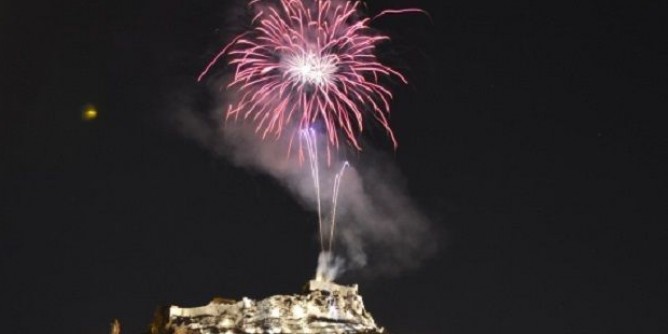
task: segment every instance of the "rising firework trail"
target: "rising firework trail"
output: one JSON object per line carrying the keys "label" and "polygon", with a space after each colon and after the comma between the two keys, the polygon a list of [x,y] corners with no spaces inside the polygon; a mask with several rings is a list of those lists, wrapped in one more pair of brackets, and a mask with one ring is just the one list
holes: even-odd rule
{"label": "rising firework trail", "polygon": [[321,195],[319,170],[319,160],[317,144],[317,136],[314,130],[311,129],[301,130],[301,139],[305,142],[309,159],[308,160],[313,182],[314,182],[314,189],[316,194],[317,210],[319,229],[319,235],[321,251],[324,251],[323,225]]}
{"label": "rising firework trail", "polygon": [[226,59],[226,63],[234,70],[233,80],[226,86],[237,93],[238,99],[227,107],[226,118],[252,120],[256,131],[263,139],[269,136],[277,138],[287,131],[291,144],[299,130],[311,128],[316,122],[324,125],[328,147],[338,148],[343,140],[360,151],[359,134],[363,132],[365,118],[372,117],[383,126],[395,147],[397,142],[388,120],[392,92],[382,84],[393,78],[407,84],[406,79],[401,73],[379,62],[375,54],[376,46],[389,38],[372,30],[369,25],[372,20],[386,15],[424,11],[417,9],[386,10],[371,18],[364,15],[360,9],[361,1],[333,0],[251,0],[248,6],[253,15],[250,29],[238,35],[213,58],[198,78],[200,82],[221,59]]}
{"label": "rising firework trail", "polygon": [[341,184],[342,179],[345,174],[346,169],[349,167],[349,163],[346,160],[340,170],[335,176],[334,180],[332,200],[331,215],[331,221],[329,241],[329,247],[328,251],[333,253],[333,247],[334,235],[336,224],[336,212],[338,201],[339,191]]}
{"label": "rising firework trail", "polygon": [[[317,133],[312,129],[307,129],[300,132],[301,136],[300,138],[306,148],[310,170],[314,186],[316,201],[318,219],[320,244],[322,252],[332,253],[333,249],[336,223],[336,212],[339,192],[342,180],[346,170],[349,166],[348,161],[344,162],[338,173],[336,173],[334,177],[331,195],[332,196],[329,211],[330,215],[327,217],[323,217],[322,190],[320,172],[320,157],[318,153]],[[324,224],[329,222],[329,233],[325,232],[327,228]]]}

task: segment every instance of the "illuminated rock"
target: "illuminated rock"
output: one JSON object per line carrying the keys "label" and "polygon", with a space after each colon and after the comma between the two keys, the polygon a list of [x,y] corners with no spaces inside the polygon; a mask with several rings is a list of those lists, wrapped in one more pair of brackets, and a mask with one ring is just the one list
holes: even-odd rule
{"label": "illuminated rock", "polygon": [[297,333],[376,334],[385,333],[383,329],[377,326],[370,314],[365,310],[362,298],[358,293],[357,286],[343,286],[328,282],[310,281],[305,294],[293,295],[278,295],[257,301],[245,298],[240,301],[216,300],[202,307],[186,308],[171,306],[168,311],[167,324],[159,324],[160,332],[179,334],[253,334],[266,333],[270,334],[289,333]]}

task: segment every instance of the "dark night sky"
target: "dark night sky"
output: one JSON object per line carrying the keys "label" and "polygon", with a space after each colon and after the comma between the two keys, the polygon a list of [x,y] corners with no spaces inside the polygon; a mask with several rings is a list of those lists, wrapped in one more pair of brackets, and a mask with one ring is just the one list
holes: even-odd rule
{"label": "dark night sky", "polygon": [[[666,2],[576,1],[387,1],[374,1],[370,8],[418,6],[431,12],[433,23],[423,17],[397,17],[379,22],[377,27],[396,37],[385,58],[400,65],[412,83],[398,88],[391,119],[401,144],[395,154],[379,134],[369,139],[394,157],[414,201],[430,215],[443,235],[440,251],[419,269],[396,277],[369,279],[345,278],[360,283],[367,307],[379,323],[398,334],[581,333],[667,333],[666,256],[661,251],[668,238],[667,178],[668,139],[665,120],[668,59],[665,46]],[[0,318],[4,333],[107,333],[109,321],[118,316],[128,333],[141,333],[157,305],[203,306],[215,295],[236,298],[297,292],[314,271],[317,252],[314,217],[273,180],[259,173],[238,168],[175,133],[168,120],[175,104],[201,100],[206,93],[193,79],[220,41],[227,0],[109,2],[76,0],[67,2],[27,1],[0,2],[0,160],[2,201],[0,205]],[[102,113],[96,122],[81,122],[80,111],[85,103],[95,103]]]}

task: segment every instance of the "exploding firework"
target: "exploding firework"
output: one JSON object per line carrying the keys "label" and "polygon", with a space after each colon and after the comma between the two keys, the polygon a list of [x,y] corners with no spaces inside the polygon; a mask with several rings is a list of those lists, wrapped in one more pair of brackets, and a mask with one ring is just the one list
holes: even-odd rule
{"label": "exploding firework", "polygon": [[384,79],[395,78],[406,84],[406,78],[397,71],[380,63],[375,54],[376,45],[389,37],[374,32],[369,26],[370,21],[383,15],[419,11],[415,9],[388,10],[372,18],[362,15],[359,1],[335,0],[250,0],[249,7],[254,16],[251,22],[251,28],[234,38],[208,65],[199,77],[200,81],[222,57],[226,57],[228,65],[234,69],[234,77],[227,87],[236,91],[238,99],[228,106],[226,118],[251,120],[257,133],[264,139],[269,136],[279,137],[288,130],[291,144],[299,130],[312,128],[316,123],[323,124],[328,146],[339,147],[343,139],[356,149],[361,150],[358,136],[364,129],[364,122],[367,117],[373,117],[383,126],[396,148],[397,142],[388,120],[392,92],[382,84]]}
{"label": "exploding firework", "polygon": [[[238,35],[217,54],[199,76],[198,81],[202,80],[220,60],[224,59],[226,64],[233,72],[232,78],[225,88],[233,92],[233,101],[227,105],[226,119],[250,121],[258,135],[264,140],[268,137],[279,138],[285,134],[289,139],[288,155],[296,140],[299,162],[308,162],[314,187],[317,209],[321,252],[316,276],[318,280],[334,280],[342,261],[334,255],[334,242],[337,214],[337,203],[348,162],[343,162],[336,173],[321,173],[321,157],[318,139],[320,131],[326,139],[321,146],[327,148],[326,168],[332,168],[330,148],[339,148],[342,143],[346,143],[358,150],[362,149],[359,136],[364,130],[366,119],[374,119],[384,128],[396,148],[397,142],[388,120],[392,93],[384,84],[393,80],[407,83],[406,78],[398,71],[381,63],[375,54],[377,45],[390,38],[371,29],[369,25],[371,21],[385,15],[413,12],[427,13],[419,9],[389,9],[373,17],[365,16],[361,10],[361,1],[337,0],[250,0],[248,4],[252,16],[249,29]],[[331,179],[326,179],[326,175],[333,175]]]}

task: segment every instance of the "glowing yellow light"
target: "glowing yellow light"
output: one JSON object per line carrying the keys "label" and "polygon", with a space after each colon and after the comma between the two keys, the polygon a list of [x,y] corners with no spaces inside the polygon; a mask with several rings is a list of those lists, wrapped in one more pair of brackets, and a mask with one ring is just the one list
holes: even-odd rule
{"label": "glowing yellow light", "polygon": [[95,120],[98,116],[98,112],[96,108],[91,105],[89,105],[84,108],[84,110],[82,114],[82,119],[85,121],[91,121]]}

